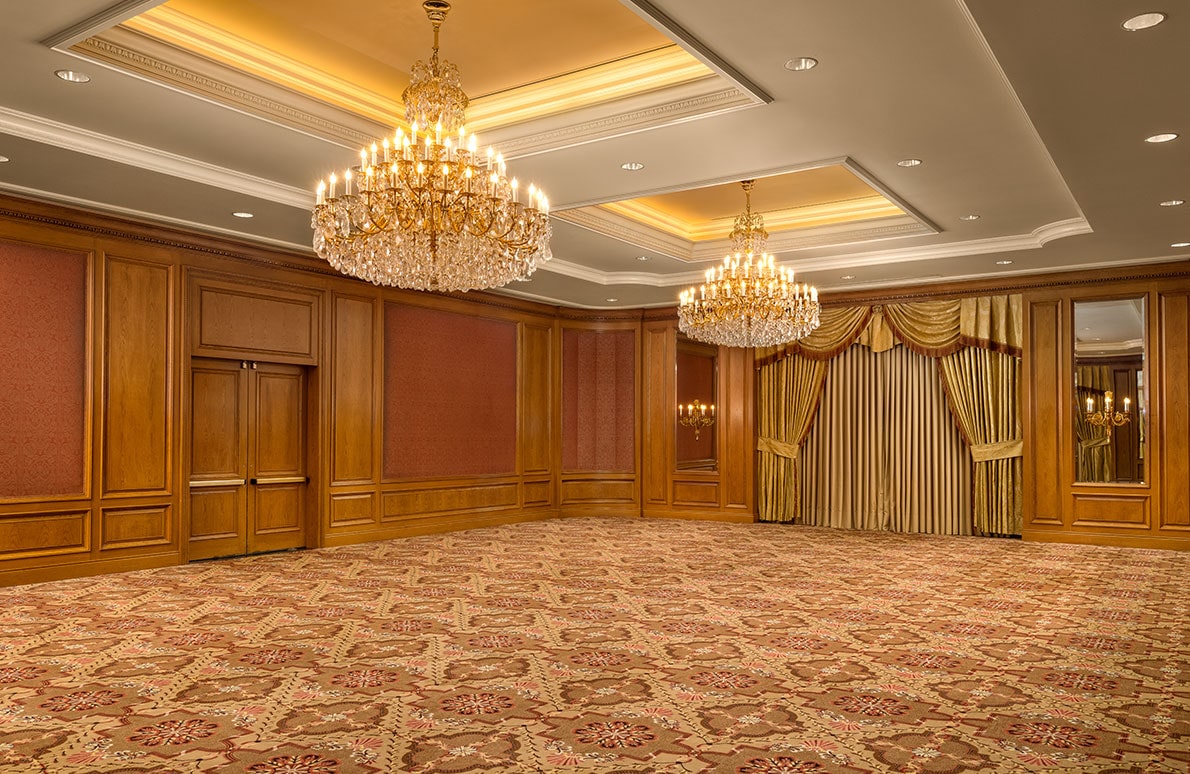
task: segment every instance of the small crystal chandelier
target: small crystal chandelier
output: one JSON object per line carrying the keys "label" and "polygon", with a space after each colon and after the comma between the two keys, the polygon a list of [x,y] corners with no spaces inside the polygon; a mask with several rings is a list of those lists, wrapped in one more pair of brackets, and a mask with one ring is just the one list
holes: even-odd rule
{"label": "small crystal chandelier", "polygon": [[816,288],[794,282],[793,270],[775,266],[773,256],[765,252],[768,237],[761,215],[751,212],[750,195],[754,181],[745,179],[742,184],[746,199],[745,211],[736,218],[730,237],[734,253],[726,256],[721,266],[707,270],[705,282],[698,287],[691,287],[681,292],[678,311],[679,329],[692,339],[723,346],[744,347],[773,346],[803,338],[819,326],[820,307]]}
{"label": "small crystal chandelier", "polygon": [[443,0],[427,0],[422,4],[435,32],[432,57],[413,66],[411,83],[402,95],[411,131],[397,130],[395,135],[360,151],[360,162],[345,171],[341,179],[333,174],[318,185],[312,219],[314,251],[339,271],[376,284],[443,292],[490,288],[528,278],[541,262],[550,259],[549,241],[551,233],[548,198],[532,184],[523,194],[516,178],[507,178],[504,157],[489,147],[484,156],[477,153],[475,135],[468,135],[463,126],[468,98],[460,87],[458,67],[438,57],[439,30],[451,6]]}

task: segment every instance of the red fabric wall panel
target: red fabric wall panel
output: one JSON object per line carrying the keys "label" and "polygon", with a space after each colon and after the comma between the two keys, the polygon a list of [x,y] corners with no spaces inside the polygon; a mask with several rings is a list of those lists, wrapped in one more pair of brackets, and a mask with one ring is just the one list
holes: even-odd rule
{"label": "red fabric wall panel", "polygon": [[635,465],[635,334],[631,331],[594,331],[567,329],[563,335],[563,391],[562,400],[563,422],[563,469],[575,471],[633,472]]}
{"label": "red fabric wall panel", "polygon": [[[715,361],[711,358],[686,352],[678,351],[677,356],[677,396],[679,404],[690,405],[696,399],[707,405],[715,404],[714,385]],[[710,459],[714,457],[714,427],[703,428],[697,441],[693,429],[679,425],[677,429],[676,458],[678,462]]]}
{"label": "red fabric wall panel", "polygon": [[516,472],[516,405],[517,331],[515,323],[388,303],[385,308],[385,342],[384,474],[386,478],[414,478],[512,473]]}
{"label": "red fabric wall panel", "polygon": [[85,466],[87,259],[86,255],[0,241],[0,498],[83,494]]}

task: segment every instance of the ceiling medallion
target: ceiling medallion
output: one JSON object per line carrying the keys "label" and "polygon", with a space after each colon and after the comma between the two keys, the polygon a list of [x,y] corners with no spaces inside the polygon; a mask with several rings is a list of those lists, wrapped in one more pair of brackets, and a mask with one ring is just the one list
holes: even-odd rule
{"label": "ceiling medallion", "polygon": [[786,267],[775,267],[773,256],[765,252],[768,236],[764,228],[763,215],[751,212],[750,195],[754,181],[742,181],[746,200],[745,211],[736,218],[730,237],[734,253],[726,256],[722,265],[708,270],[704,284],[681,291],[678,311],[679,329],[692,339],[722,346],[743,347],[774,346],[803,338],[819,326],[820,305],[816,288],[794,282],[794,272]]}
{"label": "ceiling medallion", "polygon": [[395,135],[360,151],[360,163],[319,183],[312,218],[314,251],[338,271],[376,284],[443,292],[490,288],[529,278],[540,262],[551,259],[548,198],[532,184],[523,194],[515,177],[508,179],[504,157],[489,147],[484,156],[476,152],[476,136],[467,134],[463,125],[468,98],[461,88],[457,66],[438,57],[439,30],[451,6],[443,0],[427,0],[422,4],[435,32],[430,62],[415,62],[411,82],[403,94],[409,131],[398,129]]}

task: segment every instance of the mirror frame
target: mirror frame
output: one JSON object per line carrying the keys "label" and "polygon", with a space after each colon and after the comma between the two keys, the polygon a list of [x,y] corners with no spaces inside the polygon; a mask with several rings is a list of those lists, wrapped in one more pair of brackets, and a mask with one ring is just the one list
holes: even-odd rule
{"label": "mirror frame", "polygon": [[[1072,469],[1071,482],[1075,487],[1121,487],[1145,488],[1150,486],[1153,473],[1148,467],[1151,455],[1146,447],[1151,444],[1150,420],[1152,413],[1153,396],[1149,371],[1151,342],[1150,333],[1152,300],[1148,292],[1140,292],[1105,296],[1072,298],[1070,308],[1070,332],[1068,339],[1070,350],[1070,368],[1069,393],[1074,414],[1071,418],[1070,447]],[[1114,477],[1107,481],[1080,480],[1079,476],[1077,418],[1087,411],[1079,398],[1078,369],[1080,364],[1077,341],[1079,330],[1077,312],[1079,305],[1139,300],[1141,304],[1141,348],[1139,354],[1127,355],[1128,359],[1139,358],[1140,364],[1136,371],[1137,384],[1131,386],[1144,392],[1139,396],[1130,396],[1134,403],[1128,432],[1140,434],[1136,441],[1139,459],[1144,461],[1139,480],[1118,480]],[[1122,399],[1116,398],[1115,409],[1122,408]],[[1097,403],[1094,408],[1102,410],[1103,405]],[[1089,365],[1084,361],[1081,365]]]}

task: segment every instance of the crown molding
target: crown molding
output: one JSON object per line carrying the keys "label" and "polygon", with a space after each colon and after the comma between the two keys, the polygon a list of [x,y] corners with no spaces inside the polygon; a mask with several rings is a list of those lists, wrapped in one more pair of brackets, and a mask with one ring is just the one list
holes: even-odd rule
{"label": "crown molding", "polygon": [[56,50],[63,50],[88,37],[119,24],[165,2],[165,0],[123,0],[66,28],[40,41],[44,46]]}
{"label": "crown molding", "polygon": [[[312,257],[314,253],[310,246],[209,225],[193,221],[159,214],[44,190],[15,185],[0,181],[0,190],[26,199],[71,207],[109,216],[115,216],[145,223],[173,228],[186,232],[216,236],[242,243],[282,250],[288,253],[304,254]],[[187,246],[180,242],[179,246]]]}
{"label": "crown molding", "polygon": [[255,198],[303,209],[312,209],[314,196],[310,191],[278,183],[231,169],[210,164],[154,148],[0,106],[0,132],[110,161],[240,193]]}
{"label": "crown molding", "polygon": [[[578,94],[588,90],[603,97],[584,105],[541,84],[508,92],[507,99],[522,122],[484,129],[485,142],[498,145],[506,158],[511,159],[567,148],[754,106],[757,102],[711,73],[674,46],[568,76],[568,89]],[[401,103],[360,91],[356,106],[347,86],[326,85],[317,97],[166,42],[126,26],[117,26],[75,44],[70,53],[353,150],[389,133],[403,111]],[[570,109],[528,119],[530,101],[553,103],[565,96]],[[640,69],[645,61],[671,68],[671,76],[641,80]],[[475,101],[477,107],[492,113],[491,121],[501,120],[498,95]],[[620,95],[607,99],[609,91]]]}
{"label": "crown molding", "polygon": [[1039,248],[1056,239],[1094,232],[1085,219],[1078,217],[1042,225],[1029,234],[987,238],[983,239],[927,245],[812,259],[798,264],[804,270],[827,270],[930,260],[996,253],[1005,253]]}
{"label": "crown molding", "polygon": [[365,118],[228,67],[217,62],[186,52],[127,28],[120,26],[77,43],[70,49],[70,53],[192,96],[267,120],[278,125],[352,149],[371,143],[375,138],[388,132],[388,126]]}

